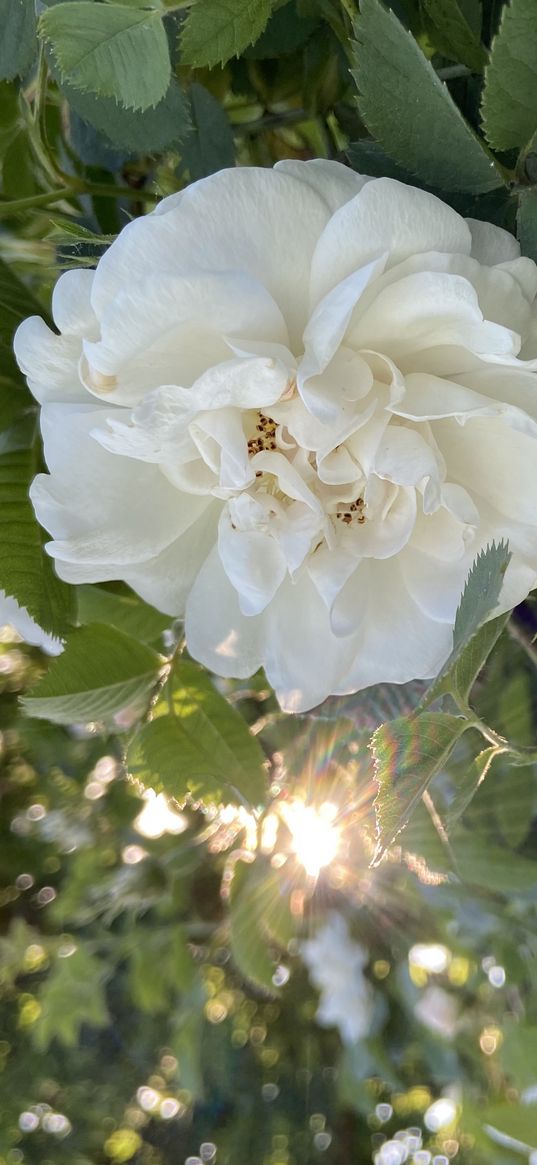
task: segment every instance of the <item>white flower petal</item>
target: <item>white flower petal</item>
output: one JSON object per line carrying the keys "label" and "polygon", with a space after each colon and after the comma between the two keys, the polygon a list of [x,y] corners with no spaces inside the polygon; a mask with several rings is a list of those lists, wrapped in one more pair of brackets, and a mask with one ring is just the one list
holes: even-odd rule
{"label": "white flower petal", "polygon": [[[239,519],[238,510],[244,508],[238,504],[246,500],[249,495],[242,495],[234,505],[232,501],[222,512],[219,528],[218,544],[221,561],[228,577],[238,594],[241,612],[247,616],[257,615],[264,611],[287,574],[287,562],[278,542],[267,530],[251,528],[242,530],[236,523]],[[254,505],[253,499],[248,500]]]}
{"label": "white flower petal", "polygon": [[305,162],[286,159],[275,164],[274,170],[287,174],[314,189],[323,199],[332,213],[355,196],[371,178],[359,175],[341,163],[319,159],[313,159]]}
{"label": "white flower petal", "polygon": [[355,659],[338,684],[337,693],[344,694],[380,682],[404,683],[417,678],[430,678],[436,675],[450,651],[452,643],[452,626],[427,619],[408,592],[398,558],[380,562],[370,559],[362,564],[349,580],[335,604],[334,613],[339,621],[347,620],[348,626],[352,625],[353,611],[361,611],[361,632]]}
{"label": "white flower petal", "polygon": [[253,168],[240,168],[219,172],[188,187],[168,208],[162,205],[158,215],[151,214],[126,226],[114,244],[101,259],[95,278],[93,302],[99,317],[107,304],[124,287],[139,284],[149,272],[242,271],[259,280],[268,290],[282,311],[294,340],[300,336],[306,321],[310,260],[316,243],[330,216],[327,202],[310,185],[288,174]]}
{"label": "white flower petal", "polygon": [[535,503],[537,495],[537,462],[534,439],[523,433],[515,432],[501,420],[477,417],[462,427],[450,419],[436,423],[434,429],[439,446],[450,467],[450,477],[466,488],[473,497],[481,497],[505,516],[537,527],[537,509]]}
{"label": "white flower petal", "polygon": [[186,601],[185,632],[190,654],[216,674],[229,677],[244,678],[254,674],[263,663],[264,615],[257,618],[247,617],[240,610],[238,594],[225,573],[216,544],[198,573]]}
{"label": "white flower petal", "polygon": [[52,312],[55,324],[61,333],[79,336],[86,336],[90,333],[98,332],[98,323],[91,302],[91,294],[95,272],[87,269],[65,271],[54,286],[52,297]]}
{"label": "white flower petal", "polygon": [[407,276],[381,291],[369,308],[356,320],[350,333],[350,340],[354,346],[371,348],[387,353],[404,372],[414,370],[413,363],[417,352],[447,345],[453,345],[477,354],[516,356],[520,346],[520,338],[509,329],[485,320],[480,309],[476,291],[466,278],[452,274],[437,272],[424,272]]}
{"label": "white flower petal", "polygon": [[367,183],[358,195],[333,215],[321,237],[312,260],[310,293],[312,306],[350,274],[384,253],[390,252],[390,267],[416,252],[440,251],[461,254],[470,254],[471,236],[464,219],[434,196],[387,178],[380,178]]}
{"label": "white flower petal", "polygon": [[294,584],[288,579],[279,589],[273,601],[264,614],[265,639],[263,652],[266,675],[275,690],[282,710],[292,712],[303,712],[319,704],[333,691],[337,689],[339,678],[349,665],[356,651],[356,637],[350,636],[344,640],[338,639],[332,632],[326,607],[309,577],[303,573]]}
{"label": "white flower petal", "polygon": [[[106,421],[107,411],[84,406],[54,404],[43,409],[41,417],[46,461],[52,476],[39,475],[33,483],[31,497],[41,524],[57,538],[51,549],[54,557],[75,562],[94,563],[97,580],[99,564],[141,562],[153,557],[173,541],[196,520],[207,504],[204,498],[181,498],[156,466],[114,456],[101,447],[91,436],[92,429]],[[99,497],[99,520],[95,521],[95,497]]]}
{"label": "white flower petal", "polygon": [[495,225],[484,221],[468,218],[466,221],[471,233],[472,246],[471,253],[472,257],[482,264],[492,266],[501,263],[507,262],[520,256],[520,247],[517,241],[510,233]]}
{"label": "white flower petal", "polygon": [[27,378],[29,388],[40,403],[50,401],[81,402],[87,399],[87,393],[79,377],[78,364],[82,348],[82,342],[78,337],[70,335],[57,335],[51,331],[40,317],[34,316],[28,318],[21,323],[15,334],[13,343],[15,355],[20,368]]}

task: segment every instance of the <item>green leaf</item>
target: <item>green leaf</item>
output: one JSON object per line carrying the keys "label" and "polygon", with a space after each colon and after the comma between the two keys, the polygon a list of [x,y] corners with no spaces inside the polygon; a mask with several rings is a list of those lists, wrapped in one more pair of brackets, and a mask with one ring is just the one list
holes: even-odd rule
{"label": "green leaf", "polygon": [[537,262],[537,189],[533,188],[520,193],[517,217],[517,234],[520,244],[522,253]]}
{"label": "green leaf", "polygon": [[36,471],[35,457],[33,449],[23,448],[0,455],[0,523],[2,530],[0,545],[0,589],[15,599],[45,631],[59,638],[64,635],[73,616],[73,593],[71,588],[57,577],[52,561],[43,549],[43,533],[36,520],[28,494],[28,489]]}
{"label": "green leaf", "polygon": [[172,620],[159,612],[132,593],[116,593],[95,585],[83,584],[76,588],[78,619],[81,624],[98,622],[113,626],[117,629],[135,638],[158,648],[164,631],[169,628]]}
{"label": "green leaf", "polygon": [[355,77],[359,92],[358,106],[366,126],[391,157],[424,181],[447,190],[488,191],[502,185],[504,180],[492,157],[464,119],[452,99],[447,87],[439,78],[411,35],[379,0],[362,0],[360,14],[356,22]]}
{"label": "green leaf", "polygon": [[[481,72],[487,60],[487,54],[480,41],[479,35],[469,21],[463,5],[457,0],[422,0],[424,10],[430,26],[430,35],[434,45],[442,54],[457,62],[461,62],[473,71]],[[479,23],[479,11],[476,5],[478,18]]]}
{"label": "green leaf", "polygon": [[293,53],[303,46],[319,25],[319,17],[312,15],[301,15],[294,0],[292,0],[273,12],[265,30],[253,46],[247,49],[243,55],[248,59],[269,59]]}
{"label": "green leaf", "polygon": [[499,31],[492,43],[489,65],[486,70],[482,104],[483,126],[489,143],[496,149],[503,150],[525,146],[537,130],[537,26],[534,0],[513,0],[504,6]]}
{"label": "green leaf", "polygon": [[5,152],[2,165],[2,190],[4,197],[12,199],[18,199],[35,194],[38,190],[34,156],[31,149],[29,136],[25,129],[21,129],[12,139]]}
{"label": "green leaf", "polygon": [[368,175],[372,177],[388,177],[406,183],[412,183],[413,177],[407,170],[392,160],[378,142],[368,139],[363,139],[350,144],[346,152],[350,166],[359,173]]}
{"label": "green leaf", "polygon": [[272,0],[195,0],[187,15],[182,36],[182,62],[197,67],[210,67],[227,62],[230,58],[240,55],[244,49],[259,39],[267,24],[272,8]]}
{"label": "green leaf", "polygon": [[33,61],[36,51],[36,21],[34,0],[0,0],[0,80],[9,80],[28,71]]}
{"label": "green leaf", "polygon": [[432,779],[445,763],[456,743],[470,724],[463,718],[439,712],[425,712],[415,718],[401,717],[377,729],[370,742],[375,768],[375,780],[378,790],[375,802],[377,828],[378,858],[403,828]]}
{"label": "green leaf", "polygon": [[144,697],[157,679],[162,662],[157,653],[116,629],[98,624],[92,624],[73,631],[68,638],[64,652],[52,664],[47,673],[21,701],[27,715],[66,724],[96,720],[108,721],[120,710]]}
{"label": "green leaf", "polygon": [[536,801],[536,765],[511,765],[507,754],[494,770],[490,791],[493,798],[496,823],[502,839],[512,849],[516,849],[523,844],[531,831]]}
{"label": "green leaf", "polygon": [[501,541],[498,545],[494,541],[478,554],[470,570],[456,614],[453,635],[454,651],[458,651],[468,643],[470,639],[497,605],[502,587],[504,578],[511,556],[507,543]]}
{"label": "green leaf", "polygon": [[484,1110],[481,1114],[485,1128],[490,1127],[498,1130],[505,1135],[532,1148],[537,1148],[537,1106],[533,1104],[528,1105],[514,1104],[502,1104]]}
{"label": "green leaf", "polygon": [[496,845],[486,836],[476,833],[475,828],[471,830],[460,827],[450,839],[456,862],[458,874],[463,882],[483,887],[492,893],[506,895],[519,894],[533,901],[537,900],[536,862],[520,855],[508,848]]}
{"label": "green leaf", "polygon": [[493,760],[501,753],[498,747],[494,745],[481,751],[470,766],[465,766],[458,775],[456,779],[450,774],[455,785],[454,794],[445,816],[445,827],[449,835],[454,830],[488,773]]}
{"label": "green leaf", "polygon": [[75,1047],[78,1042],[80,1030],[84,1023],[96,1027],[102,1027],[109,1023],[104,991],[104,980],[108,972],[106,964],[79,946],[73,954],[68,957],[58,959],[40,992],[39,999],[41,1013],[32,1029],[33,1041],[38,1051],[44,1052],[55,1038],[67,1047]]}
{"label": "green leaf", "polygon": [[535,1064],[537,1060],[537,1026],[521,1026],[517,1021],[506,1023],[503,1029],[503,1040],[501,1046],[501,1061],[503,1070],[508,1076],[517,1089],[521,1090],[531,1086],[535,1083]]}
{"label": "green leaf", "polygon": [[33,411],[35,407],[30,396],[21,385],[7,377],[0,375],[0,433],[10,428],[14,423]]}
{"label": "green leaf", "polygon": [[180,926],[175,925],[170,929],[153,930],[146,928],[143,932],[143,942],[136,941],[129,963],[129,976],[132,999],[135,1005],[150,1014],[157,1014],[164,1011],[168,1012],[170,1007],[170,999],[180,991],[187,991],[193,986],[195,970],[193,961],[187,943],[187,936]]}
{"label": "green leaf", "polygon": [[427,694],[428,703],[443,691],[450,691],[462,700],[466,701],[475,681],[488,657],[504,629],[509,619],[509,612],[484,624],[463,649],[452,656],[448,662],[449,666],[441,683],[434,684]]}
{"label": "green leaf", "polygon": [[181,143],[191,126],[187,100],[173,77],[171,83],[164,97],[153,108],[135,112],[120,105],[114,99],[81,92],[64,82],[59,83],[62,94],[81,119],[95,128],[109,140],[112,146],[137,154],[158,154],[167,148]]}
{"label": "green leaf", "polygon": [[478,555],[472,566],[457,610],[453,635],[453,648],[445,664],[427,692],[419,707],[420,711],[446,691],[465,701],[478,674],[507,622],[508,614],[499,615],[496,619],[484,622],[497,605],[505,573],[511,557],[508,545],[502,541],[498,545],[494,542]]}
{"label": "green leaf", "polygon": [[170,83],[171,69],[167,38],[159,13],[154,10],[131,8],[118,4],[97,5],[89,0],[80,0],[75,5],[71,2],[61,3],[45,10],[40,18],[38,28],[40,35],[49,48],[62,79],[77,89],[112,98],[128,108],[144,110],[154,106],[164,97]]}
{"label": "green leaf", "polygon": [[210,802],[246,800],[253,805],[263,801],[265,790],[264,754],[258,742],[239,713],[216,691],[206,673],[196,665],[187,661],[180,661],[168,683],[169,704],[162,699],[155,709],[155,718],[140,729],[128,752],[127,763],[130,771],[153,788],[183,800],[189,794],[200,800]]}
{"label": "green leaf", "polygon": [[[51,322],[39,301],[15,273],[8,263],[0,258],[0,372],[4,375],[24,382],[14,358],[12,348],[14,331],[27,316],[36,314],[45,317],[47,324]],[[28,399],[32,402],[32,398],[28,392]]]}
{"label": "green leaf", "polygon": [[186,169],[189,173],[191,181],[195,181],[220,169],[235,166],[235,150],[232,130],[226,113],[219,101],[206,89],[198,83],[193,83],[189,90],[190,113],[192,128],[184,141],[181,152],[181,170]]}
{"label": "green leaf", "polygon": [[237,967],[246,980],[271,995],[277,995],[278,991],[273,982],[275,964],[267,948],[267,939],[261,928],[263,910],[266,904],[266,893],[263,882],[255,865],[242,862],[235,864],[231,893],[230,910],[230,944],[232,956]]}

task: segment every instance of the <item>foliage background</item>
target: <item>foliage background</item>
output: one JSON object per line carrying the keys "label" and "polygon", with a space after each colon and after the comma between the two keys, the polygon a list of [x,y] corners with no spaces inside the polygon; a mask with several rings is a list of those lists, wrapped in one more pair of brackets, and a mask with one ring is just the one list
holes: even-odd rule
{"label": "foliage background", "polygon": [[[179,631],[119,586],[70,588],[57,582],[26,494],[41,457],[35,409],[10,352],[18,320],[35,311],[45,314],[59,268],[93,264],[120,229],[161,197],[222,167],[321,156],[433,190],[460,211],[518,233],[523,252],[537,259],[537,7],[534,0],[398,0],[386,7],[378,1],[308,0],[200,0],[178,3],[0,0],[0,583],[50,633],[68,637],[68,650],[55,664],[5,631],[0,647],[1,813],[0,888],[0,1160],[3,1165],[178,1165],[214,1161],[219,1165],[362,1165],[402,1128],[416,1127],[425,1138],[418,1164],[515,1165],[537,1147],[537,942],[537,839],[535,609],[532,603],[481,631],[505,566],[506,548],[494,548],[469,585],[450,668],[416,711],[422,690],[375,689],[350,701],[330,701],[319,718],[282,718],[262,679],[218,688],[180,653]],[[250,866],[236,858],[248,843],[246,806],[281,795],[335,796],[348,806],[345,864],[321,875],[314,892],[292,857],[280,874],[261,853]],[[370,953],[367,974],[376,998],[371,1035],[350,1048],[314,1022],[318,1000],[299,958],[300,942],[336,907]],[[145,786],[163,791],[182,812],[182,831],[151,838],[137,830]],[[431,986],[442,988],[458,1018],[442,1032],[421,1024],[414,1009]],[[457,1116],[447,1131],[426,1129],[423,1114],[444,1093],[457,1102]],[[448,951],[442,971],[427,973],[409,954],[416,943],[441,943]],[[222,817],[209,806],[220,799],[234,806]]]}

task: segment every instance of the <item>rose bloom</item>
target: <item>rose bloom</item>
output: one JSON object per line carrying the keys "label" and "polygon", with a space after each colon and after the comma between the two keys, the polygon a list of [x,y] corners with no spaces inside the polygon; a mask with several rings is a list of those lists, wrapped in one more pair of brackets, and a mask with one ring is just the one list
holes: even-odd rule
{"label": "rose bloom", "polygon": [[537,268],[508,233],[487,223],[466,221],[432,195],[391,180],[363,178],[338,163],[319,160],[222,171],[162,201],[154,212],[127,225],[93,271],[63,273],[52,295],[57,335],[35,316],[21,324],[14,343],[18,360],[41,407],[47,475],[37,476],[31,494],[38,518],[54,539],[48,547],[61,577],[73,583],[121,579],[162,612],[184,617],[189,653],[218,675],[246,678],[262,666],[284,709],[305,711],[333,693],[350,693],[380,681],[402,682],[434,676],[450,652],[455,611],[472,559],[493,539],[508,538],[512,554],[498,612],[522,600],[537,582],[537,333],[533,305],[537,289]]}

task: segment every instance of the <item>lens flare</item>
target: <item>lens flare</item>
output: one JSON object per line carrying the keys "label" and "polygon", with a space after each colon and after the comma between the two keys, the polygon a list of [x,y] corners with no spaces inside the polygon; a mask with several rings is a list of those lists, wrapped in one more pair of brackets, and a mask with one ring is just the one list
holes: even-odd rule
{"label": "lens flare", "polygon": [[334,824],[334,820],[337,815],[337,807],[329,802],[325,802],[318,808],[306,805],[298,800],[282,808],[283,816],[291,834],[294,853],[308,875],[317,878],[321,869],[329,865],[337,855],[340,838],[339,830]]}

